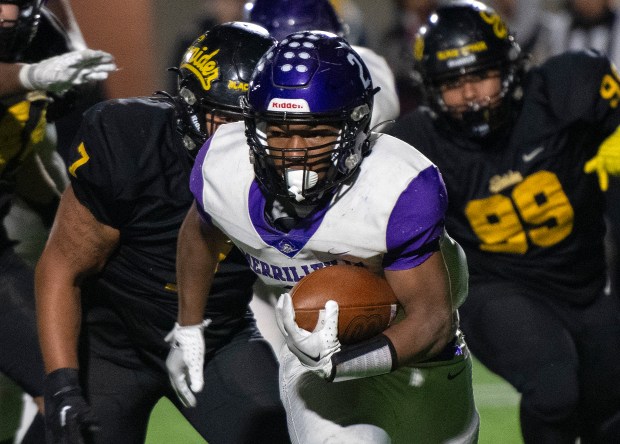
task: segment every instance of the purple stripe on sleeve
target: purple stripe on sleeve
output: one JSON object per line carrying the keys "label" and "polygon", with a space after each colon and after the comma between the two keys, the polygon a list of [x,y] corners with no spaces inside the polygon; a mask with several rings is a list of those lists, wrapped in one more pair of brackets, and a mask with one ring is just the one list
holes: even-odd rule
{"label": "purple stripe on sleeve", "polygon": [[210,224],[211,220],[210,216],[205,212],[203,198],[204,182],[202,172],[204,161],[212,139],[210,137],[201,148],[197,155],[191,172],[189,184],[190,190],[194,196],[199,214],[201,215],[204,221]]}
{"label": "purple stripe on sleeve", "polygon": [[400,270],[412,268],[424,262],[435,251],[439,251],[439,240],[444,228],[444,219],[447,206],[447,192],[442,177],[435,166],[430,166],[421,172],[410,183],[400,196],[393,209],[388,222],[386,238],[387,250],[383,260],[384,268],[391,270]]}

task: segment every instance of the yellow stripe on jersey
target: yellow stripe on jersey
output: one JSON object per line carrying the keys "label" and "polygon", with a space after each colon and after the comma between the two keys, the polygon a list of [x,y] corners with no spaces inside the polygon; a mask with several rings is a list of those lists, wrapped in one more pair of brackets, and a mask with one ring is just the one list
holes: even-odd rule
{"label": "yellow stripe on jersey", "polygon": [[77,177],[76,174],[76,169],[87,163],[90,159],[83,142],[78,146],[78,152],[82,156],[71,165],[68,170],[73,177]]}

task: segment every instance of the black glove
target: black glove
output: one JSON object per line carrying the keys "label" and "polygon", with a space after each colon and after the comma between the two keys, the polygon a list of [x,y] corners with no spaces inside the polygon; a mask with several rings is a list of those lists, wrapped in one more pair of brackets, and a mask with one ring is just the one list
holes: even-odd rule
{"label": "black glove", "polygon": [[96,420],[83,396],[78,377],[78,369],[62,368],[54,371],[46,376],[44,388],[45,416],[47,439],[48,444],[84,444],[84,433],[92,432],[97,430]]}

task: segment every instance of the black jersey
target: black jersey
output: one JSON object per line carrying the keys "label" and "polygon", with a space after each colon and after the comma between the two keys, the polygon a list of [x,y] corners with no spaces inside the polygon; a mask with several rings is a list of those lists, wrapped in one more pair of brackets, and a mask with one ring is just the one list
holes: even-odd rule
{"label": "black jersey", "polygon": [[430,158],[439,168],[447,185],[449,201],[447,228],[466,250],[472,279],[506,278],[532,286],[544,294],[576,302],[586,303],[605,285],[604,239],[604,196],[599,188],[596,175],[583,173],[584,163],[595,154],[600,143],[616,129],[620,121],[620,80],[615,70],[605,58],[592,53],[564,53],[529,71],[524,83],[524,95],[513,125],[507,133],[484,145],[453,137],[434,122],[428,109],[421,108],[402,118],[387,132],[408,142]]}
{"label": "black jersey", "polygon": [[[110,258],[101,273],[83,289],[85,293],[102,290],[123,315],[136,335],[143,334],[146,322],[156,324],[156,330],[166,331],[172,328],[177,314],[177,301],[175,271],[177,235],[181,224],[193,200],[189,187],[189,176],[193,161],[187,153],[176,129],[176,111],[169,99],[152,97],[114,100],[98,103],[86,113],[70,154],[68,171],[75,194],[79,201],[88,208],[99,221],[120,231],[120,245]],[[247,313],[255,277],[238,251],[234,248],[226,259],[220,263],[209,298],[206,316],[213,318],[213,325],[233,324]],[[151,342],[156,335],[159,345],[163,345],[163,338],[157,331],[145,344]]]}

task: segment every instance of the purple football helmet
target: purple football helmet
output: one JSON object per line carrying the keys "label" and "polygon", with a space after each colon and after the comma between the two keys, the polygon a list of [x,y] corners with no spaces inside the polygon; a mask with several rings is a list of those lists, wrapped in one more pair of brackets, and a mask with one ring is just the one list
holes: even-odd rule
{"label": "purple football helmet", "polygon": [[[265,192],[302,205],[312,205],[324,196],[326,191],[332,189],[353,175],[369,148],[369,126],[373,103],[373,96],[378,89],[373,89],[370,74],[361,58],[344,39],[334,34],[320,31],[307,31],[289,35],[262,57],[253,73],[244,110],[247,136],[256,177]],[[311,127],[326,125],[335,128],[337,136],[334,141],[323,145],[308,147],[302,150],[268,146],[266,129],[271,125],[304,125]],[[324,172],[316,174],[317,166],[321,164]]]}
{"label": "purple football helmet", "polygon": [[345,38],[346,27],[336,13],[329,0],[255,0],[244,4],[244,20],[258,24],[266,28],[276,40],[281,40],[291,33],[309,30],[318,30],[330,32]]}

